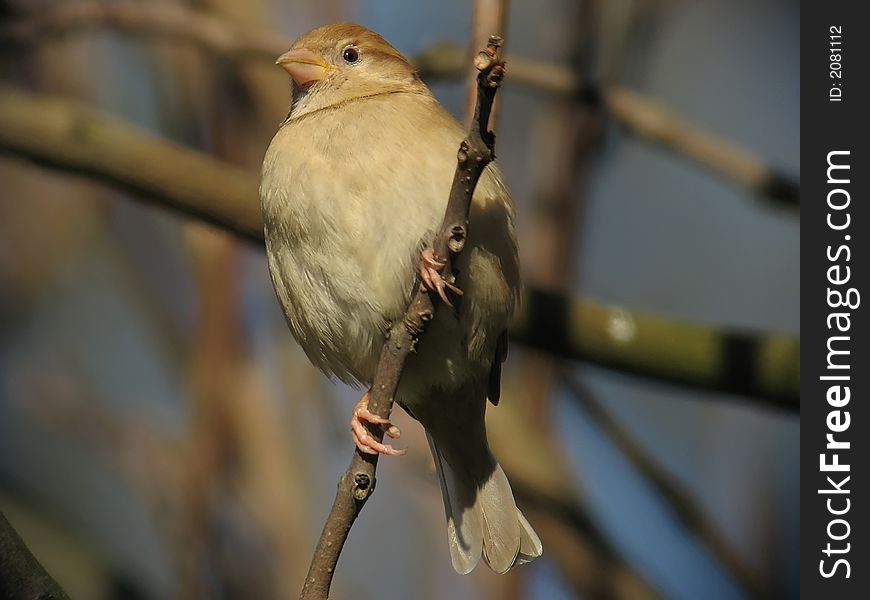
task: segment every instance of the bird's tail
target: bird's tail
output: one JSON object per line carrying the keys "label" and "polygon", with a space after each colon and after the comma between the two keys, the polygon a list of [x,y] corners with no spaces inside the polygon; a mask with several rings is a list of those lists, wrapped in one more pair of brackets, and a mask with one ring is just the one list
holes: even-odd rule
{"label": "bird's tail", "polygon": [[481,425],[480,435],[458,436],[441,431],[438,437],[428,436],[442,492],[447,518],[448,540],[453,567],[459,574],[467,574],[476,566],[482,556],[487,565],[497,573],[505,573],[515,565],[531,561],[543,553],[540,539],[516,505],[507,477],[492,455],[487,445],[485,431]]}

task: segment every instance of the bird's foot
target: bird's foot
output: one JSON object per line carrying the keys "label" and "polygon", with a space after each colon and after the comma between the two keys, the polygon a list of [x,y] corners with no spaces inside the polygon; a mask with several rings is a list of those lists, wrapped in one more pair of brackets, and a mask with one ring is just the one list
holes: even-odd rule
{"label": "bird's foot", "polygon": [[419,270],[419,274],[422,282],[426,288],[437,293],[443,302],[449,306],[453,306],[444,290],[448,289],[458,296],[462,296],[463,292],[451,282],[442,277],[441,272],[447,263],[439,261],[435,258],[432,248],[427,248],[421,252],[422,260]]}
{"label": "bird's foot", "polygon": [[388,420],[373,413],[368,409],[369,392],[366,392],[354,407],[350,424],[353,439],[357,447],[362,453],[375,455],[380,454],[395,456],[401,456],[407,453],[407,449],[395,449],[390,445],[379,442],[373,437],[366,426],[367,423],[381,427],[386,435],[394,439],[399,438],[401,434],[400,430]]}

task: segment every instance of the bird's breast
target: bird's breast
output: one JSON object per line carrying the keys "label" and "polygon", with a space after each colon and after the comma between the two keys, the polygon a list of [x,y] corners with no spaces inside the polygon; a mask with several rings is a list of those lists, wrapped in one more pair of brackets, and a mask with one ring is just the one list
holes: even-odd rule
{"label": "bird's breast", "polygon": [[400,317],[415,280],[415,266],[421,244],[428,241],[440,221],[449,188],[451,167],[447,164],[446,175],[417,162],[416,140],[405,139],[403,127],[389,126],[389,118],[353,119],[353,126],[341,126],[344,119],[332,118],[314,118],[286,125],[274,139],[265,158],[261,190],[271,272],[284,309],[295,335],[317,365],[346,379],[345,372],[362,381],[369,379],[383,339],[384,322]]}
{"label": "bird's breast", "polygon": [[[379,100],[316,113],[284,126],[274,138],[264,161],[261,194],[271,276],[292,331],[315,365],[344,379],[370,383],[383,342],[386,322],[400,318],[412,291],[420,251],[441,224],[451,185],[462,128],[430,99],[389,97],[391,102]],[[476,191],[470,218],[469,237],[458,268],[463,295],[459,312],[437,317],[421,344],[421,378],[427,385],[461,383],[468,359],[484,372],[493,357],[495,341],[511,315],[518,279],[510,199],[495,168],[486,170]]]}

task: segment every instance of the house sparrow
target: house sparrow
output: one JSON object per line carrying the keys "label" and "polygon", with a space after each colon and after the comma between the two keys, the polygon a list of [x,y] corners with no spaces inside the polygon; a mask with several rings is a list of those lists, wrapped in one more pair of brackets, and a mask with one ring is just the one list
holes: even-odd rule
{"label": "house sparrow", "polygon": [[[340,23],[321,27],[302,36],[276,61],[292,76],[292,107],[265,154],[260,188],[269,270],[290,329],[314,365],[349,384],[371,385],[389,324],[402,317],[418,277],[449,303],[448,288],[458,306],[439,303],[432,323],[406,361],[395,400],[426,428],[445,503],[452,565],[460,573],[469,573],[481,559],[498,574],[541,555],[542,543],[516,505],[507,478],[488,448],[484,417],[487,399],[497,404],[501,367],[506,351],[506,329],[516,303],[519,278],[512,203],[496,164],[487,166],[474,193],[465,248],[455,261],[456,284],[443,280],[428,247],[441,224],[464,130],[439,104],[408,61],[382,37],[358,25]],[[363,423],[376,423],[393,439],[401,434],[395,426],[367,411],[367,393],[354,408],[351,424],[352,436],[361,453],[398,455],[403,452],[373,439]]]}

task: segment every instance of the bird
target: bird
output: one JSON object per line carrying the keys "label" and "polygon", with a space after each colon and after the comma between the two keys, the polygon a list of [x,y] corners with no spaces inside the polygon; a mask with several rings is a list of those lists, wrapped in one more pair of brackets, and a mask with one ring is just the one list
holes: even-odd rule
{"label": "bird", "polygon": [[[464,129],[437,101],[409,61],[379,34],[353,23],[335,23],[314,29],[298,38],[276,61],[290,76],[290,110],[265,152],[261,174],[260,195],[269,270],[275,291],[291,332],[313,364],[331,378],[370,390],[388,327],[402,317],[417,284],[440,296],[430,325],[406,361],[395,397],[397,403],[424,426],[444,500],[451,563],[457,572],[467,574],[482,560],[498,574],[543,554],[541,541],[515,502],[508,479],[488,447],[485,420],[487,401],[498,404],[502,363],[507,354],[507,327],[518,300],[519,266],[512,201],[497,162],[490,163],[483,172],[471,201],[465,248],[452,265],[455,279],[444,278],[429,245],[442,222]],[[352,410],[351,435],[361,454],[401,455],[405,451],[373,439],[365,425],[380,426],[391,439],[402,434],[394,424],[369,412],[367,391]]]}

